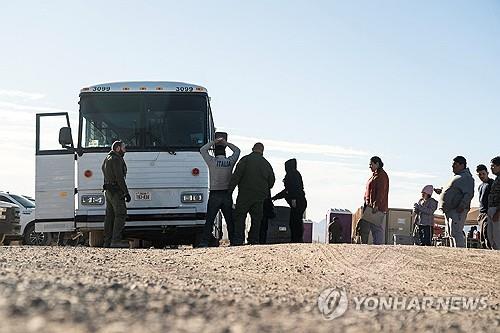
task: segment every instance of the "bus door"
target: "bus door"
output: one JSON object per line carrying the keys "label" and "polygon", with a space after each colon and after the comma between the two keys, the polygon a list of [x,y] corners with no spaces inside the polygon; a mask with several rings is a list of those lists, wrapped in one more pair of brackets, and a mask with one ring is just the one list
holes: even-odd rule
{"label": "bus door", "polygon": [[59,113],[45,113],[36,115],[36,162],[35,191],[36,207],[35,211],[36,231],[43,232],[58,232],[73,231],[75,227],[74,217],[75,211],[75,153],[68,113],[63,112]]}

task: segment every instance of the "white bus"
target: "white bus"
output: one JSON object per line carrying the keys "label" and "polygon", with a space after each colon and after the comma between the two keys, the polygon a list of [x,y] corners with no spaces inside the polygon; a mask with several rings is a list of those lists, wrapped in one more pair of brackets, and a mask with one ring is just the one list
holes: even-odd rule
{"label": "white bus", "polygon": [[[127,149],[125,159],[128,169],[126,181],[133,201],[127,204],[128,212],[124,235],[130,239],[141,239],[150,240],[156,245],[196,244],[200,239],[205,220],[208,195],[208,169],[199,152],[199,148],[214,137],[215,131],[207,90],[200,86],[178,82],[120,82],[94,85],[80,90],[78,141],[73,143],[69,116],[67,112],[36,114],[36,231],[41,232],[81,232],[88,236],[91,247],[102,245],[105,210],[105,197],[102,191],[103,179],[101,165],[113,142],[119,139],[125,142]],[[221,222],[219,218],[214,231],[215,238],[220,239]]]}

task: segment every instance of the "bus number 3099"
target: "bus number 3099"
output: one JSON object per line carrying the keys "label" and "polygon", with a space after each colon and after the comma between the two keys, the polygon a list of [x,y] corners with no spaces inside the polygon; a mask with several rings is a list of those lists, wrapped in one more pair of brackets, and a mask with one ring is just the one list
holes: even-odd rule
{"label": "bus number 3099", "polygon": [[111,88],[108,86],[109,87],[103,86],[96,86],[98,87],[94,87],[93,86],[92,91],[103,92],[110,91]]}
{"label": "bus number 3099", "polygon": [[193,91],[193,87],[176,87],[176,92],[191,92]]}

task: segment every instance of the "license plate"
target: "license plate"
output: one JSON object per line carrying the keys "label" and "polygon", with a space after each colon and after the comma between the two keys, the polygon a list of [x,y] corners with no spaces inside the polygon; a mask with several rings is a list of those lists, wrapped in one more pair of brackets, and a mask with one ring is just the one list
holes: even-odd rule
{"label": "license plate", "polygon": [[151,201],[151,192],[135,192],[135,200],[138,201]]}

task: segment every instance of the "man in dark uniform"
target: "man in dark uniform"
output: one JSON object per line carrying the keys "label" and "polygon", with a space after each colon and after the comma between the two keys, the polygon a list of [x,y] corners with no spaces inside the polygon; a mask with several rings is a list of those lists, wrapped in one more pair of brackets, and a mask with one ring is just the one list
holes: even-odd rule
{"label": "man in dark uniform", "polygon": [[248,213],[250,213],[251,219],[251,226],[248,235],[248,244],[259,244],[260,232],[260,226],[263,216],[263,204],[265,199],[270,197],[270,189],[274,186],[275,178],[273,170],[269,162],[263,157],[264,147],[262,143],[256,143],[252,149],[252,153],[244,157],[239,161],[229,184],[229,190],[231,194],[238,185],[238,193],[235,210],[234,221],[234,245],[243,245],[245,236],[245,220]]}
{"label": "man in dark uniform", "polygon": [[102,169],[104,176],[104,183],[103,187],[105,191],[106,203],[106,214],[104,224],[104,247],[121,248],[129,248],[128,241],[123,239],[123,233],[127,212],[126,206],[125,202],[130,202],[131,200],[125,180],[127,171],[127,168],[123,157],[126,151],[125,144],[121,141],[115,141],[112,146],[112,150],[108,154],[103,162]]}

